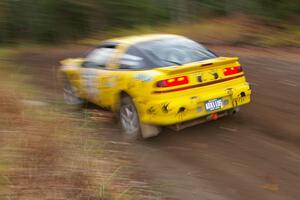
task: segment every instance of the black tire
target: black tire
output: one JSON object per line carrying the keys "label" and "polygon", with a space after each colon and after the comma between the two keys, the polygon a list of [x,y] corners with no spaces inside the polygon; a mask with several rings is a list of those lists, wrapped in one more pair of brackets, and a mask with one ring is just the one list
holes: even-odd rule
{"label": "black tire", "polygon": [[[121,100],[120,108],[119,113],[119,120],[123,135],[124,135],[126,139],[144,139],[156,136],[160,133],[161,129],[162,128],[152,125],[140,123],[139,115],[135,105],[131,97],[127,95],[125,95]],[[130,109],[129,110],[132,114],[130,119],[124,119],[126,109]],[[130,128],[129,129],[127,125],[126,127],[126,121],[127,123],[131,122],[132,127]]]}
{"label": "black tire", "polygon": [[65,78],[64,82],[64,86],[63,93],[65,103],[69,105],[83,105],[84,101],[85,100],[83,100],[79,97],[77,96],[75,91],[74,89],[68,80]]}
{"label": "black tire", "polygon": [[127,96],[122,97],[120,105],[119,116],[120,125],[122,130],[122,134],[124,135],[126,139],[137,139],[142,138],[140,125],[139,116],[136,108],[133,101],[130,96],[125,95]]}

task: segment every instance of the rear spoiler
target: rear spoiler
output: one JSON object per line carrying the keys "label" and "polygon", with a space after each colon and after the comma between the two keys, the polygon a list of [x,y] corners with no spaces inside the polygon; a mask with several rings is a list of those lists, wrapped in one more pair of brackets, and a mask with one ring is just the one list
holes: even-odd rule
{"label": "rear spoiler", "polygon": [[226,57],[217,57],[219,58],[215,58],[202,61],[193,63],[186,64],[181,66],[174,66],[170,67],[156,68],[155,70],[162,72],[169,75],[181,73],[188,72],[198,71],[201,67],[213,67],[222,65],[231,64],[238,62],[238,58],[236,57],[230,57],[232,58]]}

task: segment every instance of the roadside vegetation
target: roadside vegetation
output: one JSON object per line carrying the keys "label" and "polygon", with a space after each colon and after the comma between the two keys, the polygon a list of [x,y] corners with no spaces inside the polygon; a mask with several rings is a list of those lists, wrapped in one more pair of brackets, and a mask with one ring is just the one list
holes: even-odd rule
{"label": "roadside vegetation", "polygon": [[41,1],[35,0],[20,1],[2,0],[0,4],[0,44],[21,43],[59,43],[72,42],[86,38],[106,38],[116,35],[126,35],[132,33],[159,32],[177,33],[189,36],[200,41],[209,43],[246,44],[264,46],[299,46],[299,21],[300,5],[298,0],[283,1],[261,0],[216,1],[210,0],[155,0],[151,1],[145,0],[136,1],[132,0],[88,0],[83,2],[79,1],[63,0],[59,1],[45,0]]}

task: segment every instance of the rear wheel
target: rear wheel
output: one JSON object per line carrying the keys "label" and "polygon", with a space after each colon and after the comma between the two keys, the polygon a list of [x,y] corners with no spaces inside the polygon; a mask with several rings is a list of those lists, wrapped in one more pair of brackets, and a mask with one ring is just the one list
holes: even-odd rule
{"label": "rear wheel", "polygon": [[141,137],[141,132],[139,119],[137,111],[135,106],[132,100],[129,96],[126,96],[122,98],[121,103],[119,114],[119,117],[122,130],[123,134],[128,138],[132,139],[136,139]]}
{"label": "rear wheel", "polygon": [[133,101],[130,97],[126,95],[121,99],[121,103],[120,107],[119,116],[122,131],[126,138],[132,139],[145,138],[153,137],[158,135],[161,129],[157,127],[152,125],[144,124],[140,123],[138,113]]}

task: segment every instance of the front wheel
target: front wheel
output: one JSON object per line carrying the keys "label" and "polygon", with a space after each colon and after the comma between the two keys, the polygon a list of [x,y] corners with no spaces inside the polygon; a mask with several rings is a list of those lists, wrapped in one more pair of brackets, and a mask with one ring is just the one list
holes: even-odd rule
{"label": "front wheel", "polygon": [[122,98],[120,107],[119,116],[121,126],[123,134],[128,138],[130,139],[147,138],[155,136],[160,132],[159,128],[155,126],[143,124],[140,123],[138,113],[133,101],[132,100],[129,96],[126,96]]}
{"label": "front wheel", "polygon": [[77,96],[74,89],[71,84],[70,84],[68,80],[65,80],[64,83],[64,87],[63,94],[65,103],[71,105],[81,105],[85,102],[82,99]]}

